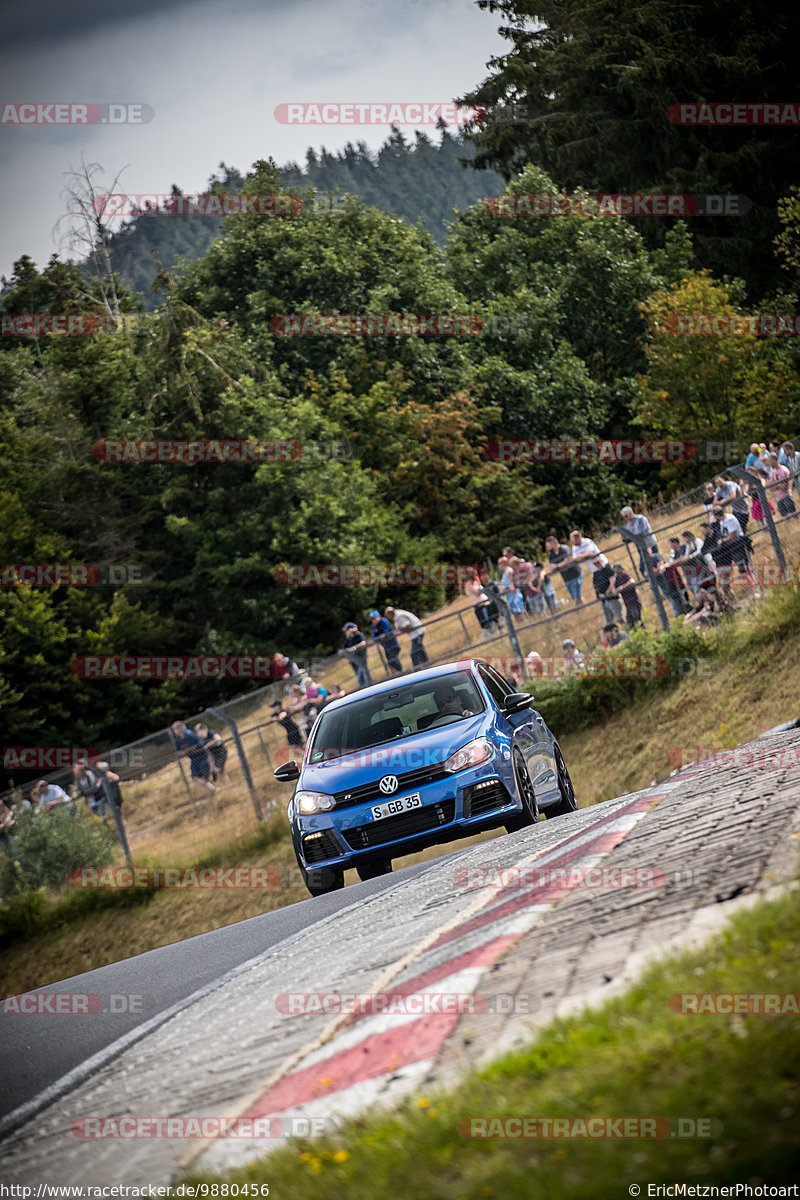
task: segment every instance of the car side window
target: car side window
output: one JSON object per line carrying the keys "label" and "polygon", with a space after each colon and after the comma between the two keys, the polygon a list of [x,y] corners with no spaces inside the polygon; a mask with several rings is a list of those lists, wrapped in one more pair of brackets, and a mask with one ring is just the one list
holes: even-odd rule
{"label": "car side window", "polygon": [[480,666],[477,668],[481,678],[498,707],[502,708],[506,697],[512,689],[489,667]]}

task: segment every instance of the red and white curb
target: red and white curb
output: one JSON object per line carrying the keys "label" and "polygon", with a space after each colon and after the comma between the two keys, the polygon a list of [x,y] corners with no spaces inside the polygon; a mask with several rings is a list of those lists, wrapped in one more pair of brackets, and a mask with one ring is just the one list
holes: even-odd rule
{"label": "red and white curb", "polygon": [[[248,1119],[275,1118],[275,1129],[292,1129],[293,1118],[325,1118],[328,1123],[394,1102],[409,1092],[430,1072],[444,1043],[463,1015],[457,1011],[431,1012],[421,1017],[400,1005],[401,1011],[340,1015],[300,1060],[291,1062],[257,1097],[250,1096],[239,1116]],[[415,995],[431,992],[462,996],[475,993],[485,972],[523,936],[557,900],[565,898],[582,873],[596,866],[675,784],[671,780],[653,793],[641,796],[588,829],[566,838],[551,850],[531,855],[515,866],[520,871],[534,861],[537,868],[570,868],[563,885],[497,885],[481,888],[468,910],[382,973],[370,994]],[[280,1135],[272,1141],[218,1139],[209,1146],[206,1142],[190,1155],[197,1167],[219,1171],[238,1167],[282,1144]]]}

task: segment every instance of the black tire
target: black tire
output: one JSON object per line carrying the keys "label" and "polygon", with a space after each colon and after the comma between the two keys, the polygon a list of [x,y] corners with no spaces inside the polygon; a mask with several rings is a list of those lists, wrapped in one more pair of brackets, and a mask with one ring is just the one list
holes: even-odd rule
{"label": "black tire", "polygon": [[307,870],[300,865],[300,870],[303,881],[311,896],[323,895],[333,891],[342,889],[344,885],[344,869],[322,868],[312,868]]}
{"label": "black tire", "polygon": [[534,788],[520,750],[515,749],[513,753],[513,764],[515,776],[523,804],[523,811],[503,823],[508,833],[512,833],[535,824],[539,822],[539,811]]}
{"label": "black tire", "polygon": [[392,864],[391,859],[379,859],[361,865],[356,868],[360,881],[366,881],[392,872]]}
{"label": "black tire", "polygon": [[547,811],[547,817],[550,818],[576,811],[578,807],[571,779],[558,744],[554,742],[554,758],[556,764],[559,788],[561,799],[557,805],[550,807]]}

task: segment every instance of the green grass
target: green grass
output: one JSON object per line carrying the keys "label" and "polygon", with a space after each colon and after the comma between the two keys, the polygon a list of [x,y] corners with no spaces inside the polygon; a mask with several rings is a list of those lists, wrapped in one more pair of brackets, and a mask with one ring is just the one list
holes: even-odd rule
{"label": "green grass", "polygon": [[[38,933],[51,933],[77,924],[89,922],[102,913],[114,910],[147,907],[162,889],[158,887],[138,888],[68,888],[60,895],[48,895],[42,890],[24,893],[0,903],[0,947],[7,948]],[[227,868],[247,864],[261,852],[268,850],[280,842],[289,840],[289,827],[284,817],[273,815],[255,829],[234,843],[225,842],[187,862],[169,863],[182,869]],[[163,867],[165,863],[137,855],[135,864],[137,868]]]}
{"label": "green grass", "polygon": [[[594,1011],[550,1024],[528,1047],[469,1077],[455,1090],[411,1098],[393,1113],[377,1112],[342,1126],[333,1136],[290,1143],[258,1162],[224,1176],[194,1174],[191,1182],[265,1183],[280,1200],[328,1200],[333,1195],[355,1200],[455,1200],[490,1196],[503,1200],[544,1196],[565,1200],[627,1196],[629,1185],[638,1184],[647,1197],[647,1184],[685,1182],[689,1184],[786,1183],[797,1180],[798,1120],[800,1116],[800,1016],[680,1015],[668,1006],[675,993],[800,993],[800,917],[795,890],[785,896],[741,912],[724,932],[703,948],[654,965],[629,992]],[[625,1140],[551,1139],[475,1139],[459,1135],[459,1122],[490,1117],[568,1118],[625,1117],[710,1122],[711,1137]]]}

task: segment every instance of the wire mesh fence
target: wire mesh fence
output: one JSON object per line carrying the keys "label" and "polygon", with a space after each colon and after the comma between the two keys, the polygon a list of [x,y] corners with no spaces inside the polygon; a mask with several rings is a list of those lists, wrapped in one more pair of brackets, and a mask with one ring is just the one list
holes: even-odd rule
{"label": "wire mesh fence", "polygon": [[[201,752],[178,755],[174,731],[164,728],[123,746],[101,750],[101,759],[118,778],[125,834],[134,857],[142,847],[157,845],[160,835],[169,833],[173,845],[183,829],[188,853],[193,824],[210,814],[223,822],[251,813],[257,823],[282,810],[285,799],[271,776],[276,765],[300,755],[315,708],[298,688],[306,674],[329,690],[336,684],[347,692],[356,688],[356,677],[348,659],[342,653],[297,664],[296,673],[191,716],[175,714],[194,729],[202,722],[220,740]],[[486,657],[507,674],[533,650],[546,660],[562,656],[564,639],[570,639],[587,655],[601,648],[609,614],[595,594],[584,562],[584,603],[575,604],[558,574],[554,574],[555,604],[540,614],[527,612],[502,620],[491,635],[482,627],[467,595],[457,597],[439,615],[424,622],[424,649],[431,664],[469,657]],[[705,486],[701,485],[646,514],[662,555],[667,558],[669,536],[697,535],[708,510]],[[596,544],[612,565],[619,562],[634,579],[642,606],[642,621],[647,629],[656,630],[663,624],[655,589],[641,571],[638,550],[621,528],[595,538]],[[752,559],[766,568],[799,555],[800,523],[778,513],[771,533],[766,520],[751,523]],[[73,797],[72,809],[83,818],[99,819],[78,793],[74,768],[65,767],[40,776]],[[367,634],[367,664],[371,680],[378,682],[392,675],[382,646]],[[31,783],[0,795],[6,811],[29,811]],[[400,661],[404,672],[412,672],[409,637],[400,635]],[[665,591],[660,602],[668,620],[678,613]],[[14,831],[11,825],[4,840],[5,849],[13,853]],[[756,595],[756,589],[739,589],[741,594]],[[111,813],[102,818],[111,827]]]}

